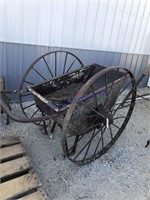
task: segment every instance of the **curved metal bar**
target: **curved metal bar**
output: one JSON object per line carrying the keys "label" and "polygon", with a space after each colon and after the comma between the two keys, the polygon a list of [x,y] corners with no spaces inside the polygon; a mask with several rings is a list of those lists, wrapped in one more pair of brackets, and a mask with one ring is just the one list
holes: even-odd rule
{"label": "curved metal bar", "polygon": [[56,115],[48,115],[39,117],[31,118],[15,116],[14,115],[2,100],[1,98],[0,100],[0,105],[4,111],[5,111],[7,115],[15,121],[20,122],[27,123],[36,122],[40,121],[47,120],[51,119],[54,120],[56,119],[58,115],[54,114]]}

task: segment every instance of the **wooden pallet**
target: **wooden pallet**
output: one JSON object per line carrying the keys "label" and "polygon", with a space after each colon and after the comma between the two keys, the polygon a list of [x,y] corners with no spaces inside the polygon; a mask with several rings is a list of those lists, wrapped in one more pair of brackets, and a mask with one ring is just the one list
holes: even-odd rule
{"label": "wooden pallet", "polygon": [[32,170],[32,165],[26,153],[24,148],[20,142],[21,141],[17,138],[11,137],[3,138],[0,138],[0,191],[0,200],[12,199],[25,200],[46,200],[48,199],[45,193],[41,188],[40,185],[41,185],[36,175]]}

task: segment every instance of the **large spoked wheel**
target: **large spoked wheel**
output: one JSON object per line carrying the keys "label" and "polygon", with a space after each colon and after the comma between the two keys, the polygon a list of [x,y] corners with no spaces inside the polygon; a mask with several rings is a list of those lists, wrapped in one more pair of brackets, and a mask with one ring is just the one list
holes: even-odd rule
{"label": "large spoked wheel", "polygon": [[[79,58],[73,54],[69,52],[65,51],[52,51],[54,52],[47,53],[41,56],[34,61],[27,70],[22,79],[20,86],[20,90],[22,91],[20,95],[20,102],[21,108],[26,117],[31,118],[44,115],[37,106],[31,93],[27,90],[27,86],[30,86],[42,83],[43,82],[50,80],[56,77],[64,74],[76,69],[78,69],[83,66],[83,64]],[[34,122],[38,125],[44,126],[43,125],[43,123],[47,123],[45,121],[41,121],[37,122]],[[27,100],[31,100],[29,101],[27,103]]]}
{"label": "large spoked wheel", "polygon": [[85,83],[77,94],[74,101],[70,106],[68,110],[64,119],[63,127],[62,132],[62,146],[65,156],[69,158],[73,162],[81,165],[89,163],[98,158],[108,151],[109,148],[114,144],[121,134],[125,128],[130,118],[135,104],[136,94],[136,83],[134,77],[130,71],[126,69],[117,67],[110,67],[112,68],[107,68],[99,72],[90,79]]}

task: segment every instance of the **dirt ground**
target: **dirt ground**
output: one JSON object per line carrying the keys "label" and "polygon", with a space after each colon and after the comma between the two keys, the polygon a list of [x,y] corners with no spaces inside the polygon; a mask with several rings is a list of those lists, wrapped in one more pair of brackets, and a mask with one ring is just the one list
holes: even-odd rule
{"label": "dirt ground", "polygon": [[[34,169],[39,176],[43,188],[48,196],[49,200],[80,200],[78,199],[88,200],[150,200],[150,145],[145,149],[146,142],[150,137],[150,101],[144,100],[137,100],[133,114],[126,128],[114,146],[103,156],[90,164],[81,167],[76,165],[63,157],[60,141],[60,129],[57,128],[54,135],[49,134],[48,136],[44,135],[38,126],[31,123],[27,124],[19,123],[12,121],[9,125],[5,125],[5,115],[1,117],[0,127],[0,135],[5,136],[14,135],[20,137],[22,143],[26,149],[28,154],[32,161]],[[17,113],[18,105],[14,104],[13,108]]]}

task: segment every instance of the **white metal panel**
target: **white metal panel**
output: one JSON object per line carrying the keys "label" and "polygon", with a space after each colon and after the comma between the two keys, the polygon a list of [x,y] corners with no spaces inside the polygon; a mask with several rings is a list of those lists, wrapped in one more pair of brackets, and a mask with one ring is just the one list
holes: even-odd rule
{"label": "white metal panel", "polygon": [[4,21],[3,19],[2,29],[6,30],[4,32],[3,38],[5,38],[4,40],[9,42],[10,41],[17,42],[21,42],[22,40],[22,36],[21,34],[23,30],[22,29],[22,21],[20,16],[24,16],[22,14],[22,3],[14,1],[7,2],[6,0],[5,4],[3,0],[2,4],[2,8],[3,12],[5,15],[3,17]]}
{"label": "white metal panel", "polygon": [[5,18],[6,17],[5,10],[5,3],[0,2],[0,39],[1,41],[5,41],[5,32],[4,25],[4,21],[6,21]]}
{"label": "white metal panel", "polygon": [[135,26],[136,24],[137,16],[139,9],[140,5],[140,1],[138,0],[131,2],[133,3],[132,5],[132,9],[130,13],[128,22],[127,27],[126,33],[124,38],[123,45],[123,51],[126,52],[130,52],[130,48],[133,44],[132,45],[132,41],[134,34],[133,36]]}
{"label": "white metal panel", "polygon": [[40,45],[77,48],[82,49],[86,49],[108,51],[126,52],[131,53],[150,54],[150,0],[98,0],[61,0],[57,1],[51,0],[11,0],[0,0],[0,41]]}

